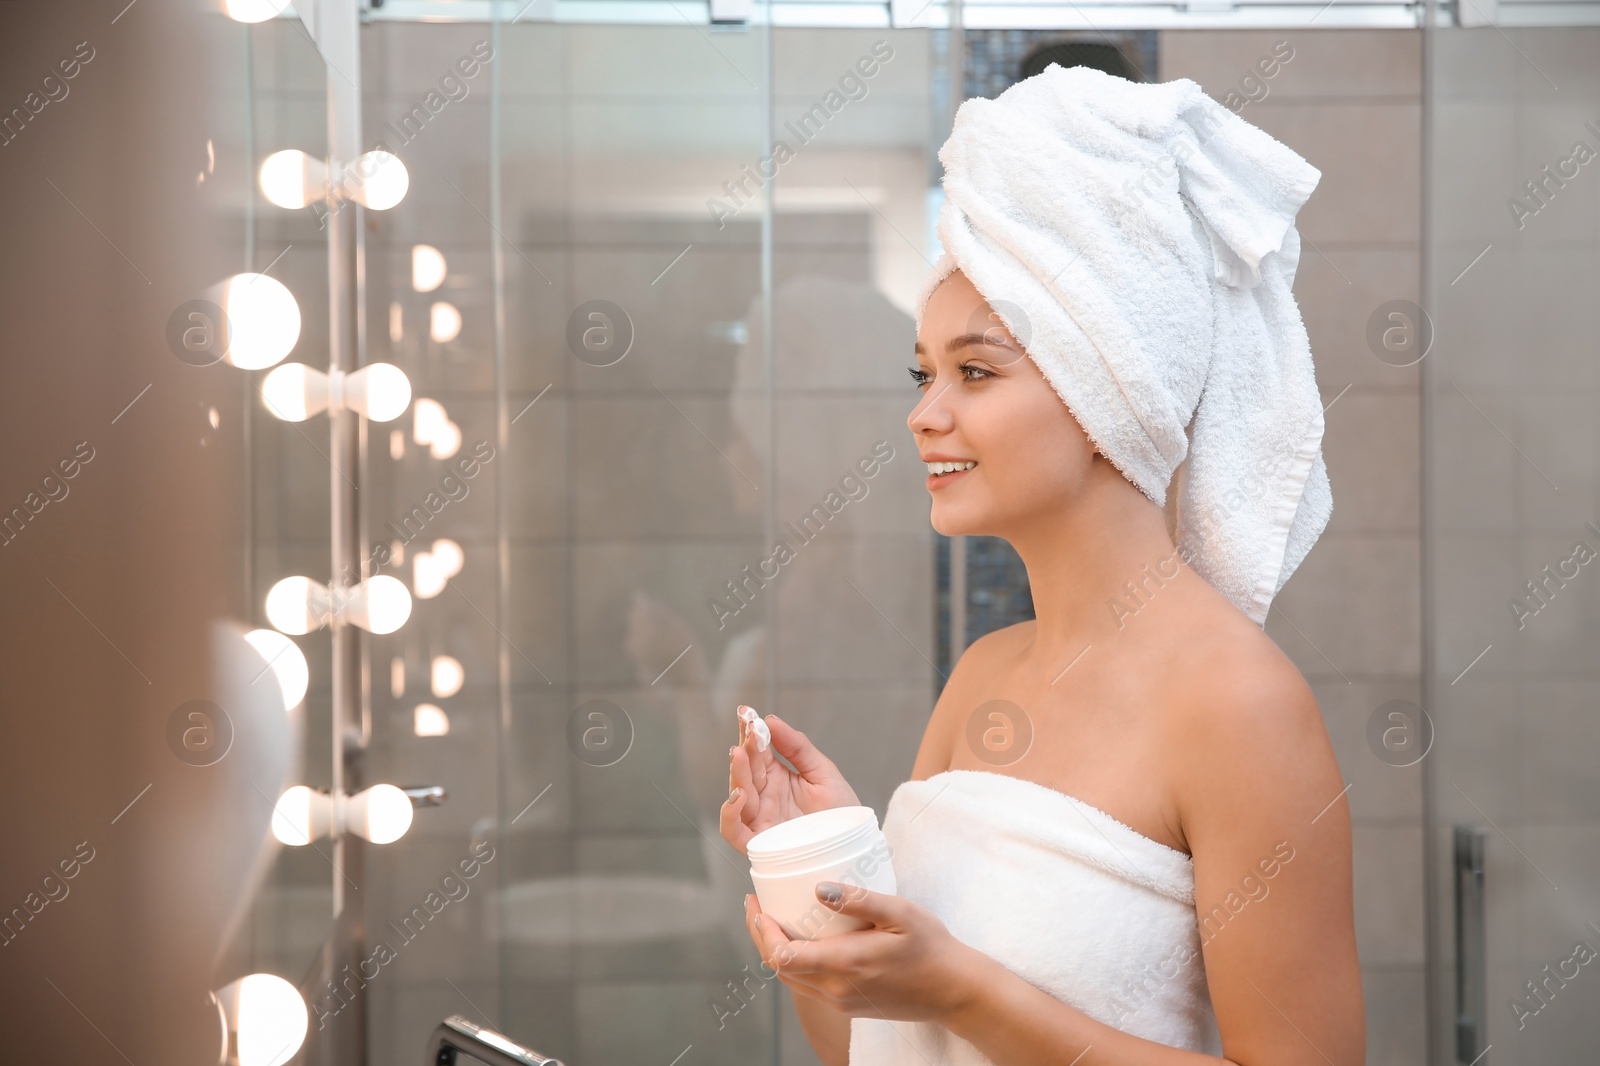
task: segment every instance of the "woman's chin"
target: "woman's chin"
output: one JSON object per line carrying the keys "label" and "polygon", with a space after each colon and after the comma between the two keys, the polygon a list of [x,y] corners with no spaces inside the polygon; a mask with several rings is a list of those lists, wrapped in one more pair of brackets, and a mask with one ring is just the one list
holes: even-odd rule
{"label": "woman's chin", "polygon": [[967,535],[985,535],[982,523],[974,520],[973,516],[958,508],[944,507],[935,502],[930,513],[930,523],[936,532],[947,537]]}

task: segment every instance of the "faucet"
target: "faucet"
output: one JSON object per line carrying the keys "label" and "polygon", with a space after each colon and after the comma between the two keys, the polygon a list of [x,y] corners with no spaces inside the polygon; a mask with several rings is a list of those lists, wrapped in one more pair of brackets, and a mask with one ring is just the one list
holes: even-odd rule
{"label": "faucet", "polygon": [[459,1056],[465,1056],[468,1063],[483,1063],[489,1066],[564,1066],[561,1062],[518,1044],[498,1032],[478,1026],[459,1015],[452,1015],[443,1021],[435,1030],[429,1042],[428,1066],[457,1066]]}

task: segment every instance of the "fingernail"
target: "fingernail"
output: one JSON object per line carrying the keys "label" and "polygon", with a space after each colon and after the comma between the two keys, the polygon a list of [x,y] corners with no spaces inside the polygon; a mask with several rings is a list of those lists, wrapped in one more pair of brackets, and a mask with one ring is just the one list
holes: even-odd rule
{"label": "fingernail", "polygon": [[738,745],[734,745],[729,748],[729,752],[730,759],[738,749]]}
{"label": "fingernail", "polygon": [[757,914],[754,919],[755,926],[759,929],[761,924],[762,916],[761,914]]}
{"label": "fingernail", "polygon": [[738,797],[741,791],[740,787],[736,786],[729,792],[729,799],[731,800]]}
{"label": "fingernail", "polygon": [[837,907],[842,898],[842,888],[834,882],[820,882],[816,887],[816,894],[823,903],[831,907]]}

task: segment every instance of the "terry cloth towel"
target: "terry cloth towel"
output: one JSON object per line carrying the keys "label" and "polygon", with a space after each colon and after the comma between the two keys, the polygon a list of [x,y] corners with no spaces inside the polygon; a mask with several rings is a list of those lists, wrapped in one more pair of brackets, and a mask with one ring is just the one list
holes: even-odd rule
{"label": "terry cloth towel", "polygon": [[[890,846],[899,895],[931,910],[957,938],[1052,996],[1119,1030],[1170,1046],[1220,1055],[1220,1040],[1205,980],[1195,908],[1192,859],[1143,835],[1093,806],[1037,783],[989,771],[951,770],[898,786],[885,813],[883,832]],[[992,1062],[973,1045],[935,1023],[852,1018],[849,1066],[983,1066]]]}
{"label": "terry cloth towel", "polygon": [[1291,289],[1301,250],[1294,217],[1320,180],[1320,172],[1292,150],[1206,96],[1195,82],[1135,83],[1089,68],[1052,66],[991,99],[971,98],[959,107],[950,138],[940,150],[946,196],[937,225],[943,253],[918,296],[918,323],[934,286],[960,268],[1041,370],[1101,454],[1162,508],[1180,465],[1174,539],[1189,565],[1257,622],[1328,523],[1333,501],[1321,450],[1323,412],[1307,336]]}

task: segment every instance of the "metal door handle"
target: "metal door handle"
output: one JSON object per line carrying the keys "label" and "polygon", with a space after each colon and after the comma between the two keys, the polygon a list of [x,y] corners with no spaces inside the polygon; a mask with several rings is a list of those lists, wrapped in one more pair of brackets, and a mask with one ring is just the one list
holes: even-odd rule
{"label": "metal door handle", "polygon": [[444,1020],[435,1030],[429,1042],[427,1066],[457,1066],[459,1056],[491,1066],[564,1066],[561,1062],[518,1044],[499,1033],[476,1025],[457,1014]]}
{"label": "metal door handle", "polygon": [[1462,824],[1454,827],[1454,882],[1456,982],[1456,1056],[1460,1063],[1474,1063],[1482,1056],[1486,1038],[1486,952],[1484,878],[1486,831],[1478,827]]}

